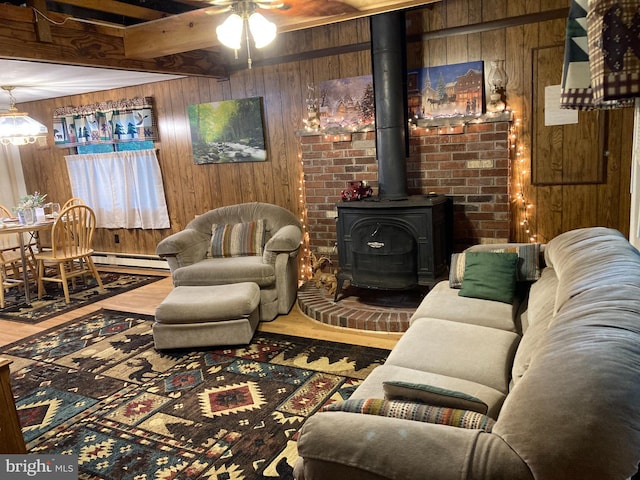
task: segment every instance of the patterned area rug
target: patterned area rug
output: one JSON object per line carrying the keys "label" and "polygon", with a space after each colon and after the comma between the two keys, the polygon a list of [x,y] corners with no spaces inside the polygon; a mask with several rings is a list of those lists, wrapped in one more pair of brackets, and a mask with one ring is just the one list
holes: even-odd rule
{"label": "patterned area rug", "polygon": [[347,398],[372,369],[384,362],[390,351],[311,339],[257,332],[250,346],[191,351],[181,350],[160,353],[154,349],[151,329],[152,317],[107,310],[100,311],[0,349],[0,354],[14,361],[11,367],[13,389],[28,451],[34,453],[79,455],[79,479],[201,479],[214,480],[293,479],[292,468],[297,458],[296,435],[304,420],[326,403]]}
{"label": "patterned area rug", "polygon": [[37,295],[37,286],[31,285],[31,306],[25,303],[24,292],[15,287],[5,291],[5,308],[0,310],[0,319],[4,319],[26,323],[35,324],[55,316],[95,302],[165,278],[164,276],[103,272],[99,272],[105,289],[105,293],[99,293],[95,278],[87,278],[87,283],[80,277],[76,279],[76,285],[74,289],[69,281],[71,303],[66,305],[61,285],[50,283],[44,285],[48,293],[38,300]]}

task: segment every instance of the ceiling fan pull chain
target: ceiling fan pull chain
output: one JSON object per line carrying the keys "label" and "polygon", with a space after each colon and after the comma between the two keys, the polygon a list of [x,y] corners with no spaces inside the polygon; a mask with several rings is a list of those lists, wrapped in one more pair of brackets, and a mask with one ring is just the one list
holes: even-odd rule
{"label": "ceiling fan pull chain", "polygon": [[252,61],[250,53],[250,46],[249,31],[248,18],[245,14],[244,19],[244,29],[246,41],[247,48],[248,64],[248,69],[252,69]]}

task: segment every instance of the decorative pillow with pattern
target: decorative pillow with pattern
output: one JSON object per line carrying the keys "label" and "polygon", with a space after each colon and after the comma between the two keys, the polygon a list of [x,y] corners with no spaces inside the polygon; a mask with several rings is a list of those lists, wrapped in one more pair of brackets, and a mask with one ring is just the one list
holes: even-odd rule
{"label": "decorative pillow with pattern", "polygon": [[264,220],[257,220],[248,223],[228,224],[216,224],[212,225],[211,249],[211,257],[217,257],[258,256],[263,254],[263,250],[265,239],[265,224]]}
{"label": "decorative pillow with pattern", "polygon": [[321,411],[340,411],[390,417],[436,424],[447,425],[460,428],[479,429],[490,432],[495,424],[494,420],[477,412],[467,410],[433,406],[427,404],[401,400],[367,399],[351,399],[324,406]]}
{"label": "decorative pillow with pattern", "polygon": [[517,281],[525,282],[538,280],[541,274],[540,263],[540,253],[541,243],[536,243],[526,244],[502,244],[499,246],[493,246],[489,244],[472,246],[461,253],[452,254],[449,276],[449,284],[450,288],[460,288],[464,277],[465,263],[465,252],[480,251],[495,253],[518,253],[517,277]]}

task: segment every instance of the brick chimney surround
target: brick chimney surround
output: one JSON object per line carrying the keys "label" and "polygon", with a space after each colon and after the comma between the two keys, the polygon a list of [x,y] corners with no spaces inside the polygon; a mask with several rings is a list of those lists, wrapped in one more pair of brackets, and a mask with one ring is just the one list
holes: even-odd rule
{"label": "brick chimney surround", "polygon": [[[453,200],[454,216],[452,252],[459,251],[472,244],[508,241],[510,229],[509,186],[510,182],[509,131],[512,119],[511,114],[507,112],[499,115],[486,115],[463,122],[443,119],[421,120],[410,129],[407,164],[407,190],[409,195],[444,194]],[[373,188],[375,197],[378,192],[378,162],[376,156],[376,131],[347,131],[335,132],[299,132],[304,180],[310,250],[316,254],[330,256],[336,267],[339,263],[336,248],[336,204],[341,202],[341,193],[349,181],[366,180]]]}

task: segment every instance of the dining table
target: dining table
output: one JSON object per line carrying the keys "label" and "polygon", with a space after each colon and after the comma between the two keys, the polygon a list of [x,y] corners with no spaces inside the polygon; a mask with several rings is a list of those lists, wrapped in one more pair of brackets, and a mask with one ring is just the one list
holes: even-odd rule
{"label": "dining table", "polygon": [[[17,221],[3,219],[2,226],[0,229],[0,235],[17,234],[20,249],[21,263],[25,294],[25,302],[28,308],[31,306],[31,300],[29,282],[27,252],[26,247],[32,240],[37,238],[39,232],[51,229],[54,223],[54,219],[47,218],[43,221],[30,224],[21,224]],[[24,234],[26,233],[30,235],[29,241],[25,243]]]}

